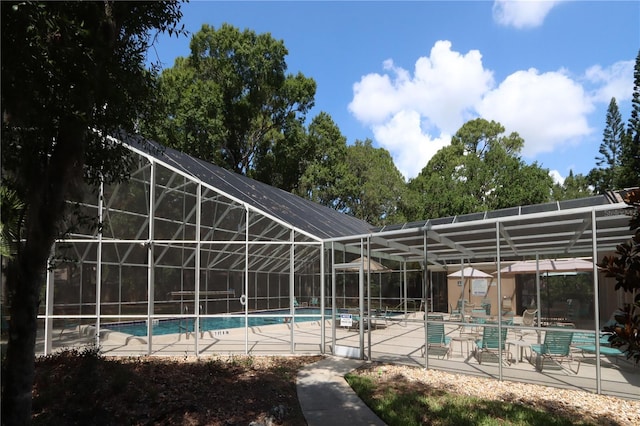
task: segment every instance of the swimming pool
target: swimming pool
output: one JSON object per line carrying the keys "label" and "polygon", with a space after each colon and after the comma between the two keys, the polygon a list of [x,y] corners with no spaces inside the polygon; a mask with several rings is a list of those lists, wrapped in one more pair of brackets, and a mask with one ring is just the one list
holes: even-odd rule
{"label": "swimming pool", "polygon": [[[183,333],[187,331],[193,332],[195,319],[187,318],[182,319],[177,319],[155,320],[153,326],[153,335],[161,335]],[[235,328],[243,328],[245,325],[245,317],[217,317],[213,318],[200,318],[200,331],[221,330]],[[248,327],[281,324],[284,322],[284,318],[271,317],[263,317],[258,315],[286,315],[290,313],[289,309],[269,311],[253,312],[248,315]],[[104,324],[103,327],[110,330],[140,337],[147,335],[147,326],[146,321],[138,321],[124,323]],[[296,317],[295,322],[319,321],[321,310],[317,308],[296,308],[296,313],[304,315],[316,315],[318,316]],[[324,314],[331,318],[331,309],[327,309]]]}

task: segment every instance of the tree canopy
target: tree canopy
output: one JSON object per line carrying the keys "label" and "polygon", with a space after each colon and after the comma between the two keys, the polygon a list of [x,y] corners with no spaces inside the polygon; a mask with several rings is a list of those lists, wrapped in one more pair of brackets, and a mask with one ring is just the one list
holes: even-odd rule
{"label": "tree canopy", "polygon": [[[21,425],[31,423],[31,404],[38,308],[43,278],[53,242],[67,231],[65,219],[67,200],[73,199],[74,190],[84,182],[115,181],[126,177],[129,165],[126,148],[109,142],[107,136],[121,129],[134,131],[136,120],[149,113],[155,91],[154,73],[145,67],[146,53],[156,32],[182,33],[177,25],[181,17],[179,2],[106,2],[2,2],[2,91],[2,185],[17,201],[11,204],[20,210],[2,225],[14,227],[13,233],[19,237],[5,268],[7,295],[11,318],[6,356],[2,374],[3,423]],[[8,204],[3,203],[3,213]]]}
{"label": "tree canopy", "polygon": [[565,178],[563,184],[555,183],[552,192],[552,199],[556,201],[576,199],[586,197],[593,195],[593,192],[587,180],[587,177],[581,174],[574,175],[572,170],[570,170],[569,175]]}
{"label": "tree canopy", "polygon": [[599,148],[599,154],[596,158],[596,164],[597,168],[592,169],[588,175],[589,182],[594,188],[596,193],[603,193],[609,190],[620,188],[622,172],[622,150],[625,134],[625,130],[621,115],[615,98],[612,98],[607,109],[606,124],[603,133],[603,140]]}
{"label": "tree canopy", "polygon": [[499,123],[482,119],[475,119],[464,124],[453,137],[450,145],[441,149],[429,162],[417,177],[408,183],[410,194],[403,206],[403,210],[409,220],[441,217],[549,201],[553,182],[546,169],[542,169],[537,163],[528,165],[523,162],[519,155],[524,143],[523,139],[516,133],[504,135],[505,128]]}
{"label": "tree canopy", "polygon": [[[174,66],[162,72],[159,84],[161,100],[156,116],[144,123],[142,127],[148,135],[164,144],[249,177],[265,178],[265,162],[272,166],[275,157],[288,154],[295,155],[297,150],[289,148],[302,142],[301,125],[314,102],[316,82],[302,74],[288,74],[285,58],[288,53],[283,41],[274,39],[269,33],[259,34],[247,29],[242,31],[226,23],[217,29],[205,24],[198,33],[194,34],[190,44],[191,55],[177,59]],[[281,181],[266,182],[283,185],[288,191],[293,188],[288,179],[281,176]]]}
{"label": "tree canopy", "polygon": [[623,142],[621,151],[622,161],[620,184],[621,188],[635,187],[640,185],[640,49],[635,61],[634,74],[634,84],[632,96],[632,106],[630,117],[628,121],[626,133],[623,138]]}
{"label": "tree canopy", "polygon": [[[335,123],[327,113],[321,113],[312,120],[306,135],[306,149],[296,158],[292,155],[275,155],[273,159],[290,159],[289,161],[297,162],[299,166],[300,177],[294,193],[323,205],[334,208],[339,208],[339,189],[340,181],[347,172],[346,158],[347,154],[347,145],[346,140]],[[271,171],[279,170],[279,167],[271,167]]]}
{"label": "tree canopy", "polygon": [[356,140],[354,144],[347,147],[346,159],[344,169],[344,173],[337,182],[335,206],[339,210],[364,220],[374,225],[381,225],[402,222],[403,218],[398,210],[399,201],[403,198],[405,190],[405,182],[402,175],[395,165],[389,152],[382,148],[375,148],[370,139],[363,141]]}
{"label": "tree canopy", "polygon": [[605,128],[603,132],[603,140],[599,148],[599,155],[595,157],[597,165],[587,175],[588,183],[594,187],[595,192],[602,193],[613,190],[636,187],[640,184],[640,50],[636,58],[634,70],[634,84],[632,98],[631,115],[625,128],[616,100],[612,98],[607,111]]}

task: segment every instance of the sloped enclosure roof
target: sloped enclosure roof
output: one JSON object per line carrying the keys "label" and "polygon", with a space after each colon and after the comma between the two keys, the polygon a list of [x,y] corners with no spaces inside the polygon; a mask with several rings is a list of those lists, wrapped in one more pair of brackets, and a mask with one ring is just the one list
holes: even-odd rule
{"label": "sloped enclosure roof", "polygon": [[[493,262],[498,257],[504,260],[519,260],[532,258],[537,255],[554,258],[573,257],[592,257],[596,240],[598,253],[615,250],[616,245],[630,238],[629,215],[634,211],[622,201],[626,191],[618,191],[602,195],[573,200],[518,207],[429,220],[377,228],[371,238],[371,255],[413,261],[422,261],[426,256],[429,263],[437,265],[459,264],[461,259],[477,262]],[[356,253],[360,238],[342,238],[340,242],[353,247]]]}
{"label": "sloped enclosure roof", "polygon": [[137,149],[170,166],[224,193],[240,202],[245,203],[272,216],[293,227],[308,233],[320,239],[369,233],[373,228],[369,223],[305,199],[296,195],[230,171],[136,135],[120,134],[118,139],[128,145]]}
{"label": "sloped enclosure roof", "polygon": [[322,240],[338,242],[354,253],[360,253],[360,241],[364,238],[370,239],[371,257],[411,261],[421,261],[427,257],[430,264],[443,265],[459,262],[461,258],[478,261],[490,261],[498,255],[504,259],[520,260],[538,254],[544,256],[591,256],[593,252],[593,238],[596,238],[599,252],[615,249],[615,246],[629,237],[629,208],[622,201],[625,191],[572,200],[510,208],[380,227],[375,227],[361,220],[206,162],[138,136],[123,136],[119,140],[167,165],[287,224]]}

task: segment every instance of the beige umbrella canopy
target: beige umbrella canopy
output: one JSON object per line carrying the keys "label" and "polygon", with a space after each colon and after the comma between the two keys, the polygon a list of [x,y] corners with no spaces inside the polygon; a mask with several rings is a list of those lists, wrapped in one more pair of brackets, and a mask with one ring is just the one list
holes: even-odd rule
{"label": "beige umbrella canopy", "polygon": [[448,277],[452,277],[462,278],[464,275],[464,278],[492,278],[491,275],[471,267],[466,267],[461,270],[455,272],[448,275]]}
{"label": "beige umbrella canopy", "polygon": [[[517,262],[498,271],[501,276],[514,276],[518,274],[535,274],[539,275],[544,274],[547,276],[554,274],[562,275],[563,273],[567,274],[584,271],[585,272],[593,271],[594,265],[592,261],[576,258],[565,258],[561,259],[544,259],[523,261]],[[540,291],[539,282],[536,287],[537,299],[537,306],[541,306]],[[539,323],[541,320],[541,311],[539,308],[537,313]],[[549,316],[549,306],[547,306],[547,316]]]}
{"label": "beige umbrella canopy", "polygon": [[593,271],[594,264],[590,261],[576,258],[566,258],[564,259],[545,259],[539,260],[537,265],[535,260],[521,261],[501,269],[500,274],[504,276],[511,275],[533,273],[547,273],[570,272]]}
{"label": "beige umbrella canopy", "polygon": [[[387,272],[391,271],[390,269],[378,262],[372,259],[370,259],[366,257],[360,257],[350,262],[352,264],[361,264],[361,262],[364,262],[364,270],[366,271],[369,265],[371,272]],[[359,267],[352,267],[345,270],[354,272],[359,270]]]}

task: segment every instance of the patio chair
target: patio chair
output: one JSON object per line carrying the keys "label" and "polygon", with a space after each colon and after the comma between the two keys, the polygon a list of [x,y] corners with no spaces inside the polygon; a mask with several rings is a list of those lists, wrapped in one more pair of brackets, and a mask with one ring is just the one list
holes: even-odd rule
{"label": "patio chair", "polygon": [[454,309],[452,305],[450,303],[450,313],[453,317],[453,315],[459,316],[462,315],[463,311],[463,306],[469,303],[468,302],[468,301],[461,299],[460,298],[457,302],[455,309]]}
{"label": "patio chair", "polygon": [[462,319],[462,313],[461,309],[455,308],[455,310],[451,304],[449,306],[449,312],[450,312],[449,316],[449,320],[452,321],[461,321]]}
{"label": "patio chair", "polygon": [[503,296],[502,302],[501,311],[503,315],[508,312],[513,310],[513,306],[512,297],[507,296]]}
{"label": "patio chair", "polygon": [[481,326],[487,323],[488,318],[486,314],[484,309],[477,309],[473,309],[469,323],[473,324],[473,327],[471,328],[472,332],[478,335],[482,333]]}
{"label": "patio chair", "polygon": [[[522,315],[522,326],[527,327],[534,327],[536,324],[536,319],[537,309],[526,309]],[[527,330],[515,329],[514,331],[516,336],[519,340],[523,340],[524,336],[532,334],[538,334],[538,331],[531,330]]]}
{"label": "patio chair", "polygon": [[[505,346],[507,332],[506,328],[501,331],[497,325],[485,325],[483,329],[482,338],[476,341],[476,347],[474,351],[474,354],[480,365],[481,363],[483,353],[493,353],[500,357],[500,351],[503,355],[506,353]],[[501,361],[510,364],[508,360],[501,358]]]}
{"label": "patio chair", "polygon": [[[571,345],[574,350],[580,352],[584,358],[586,353],[594,355],[597,353],[595,341],[595,334],[593,333],[574,332],[572,338]],[[617,365],[619,359],[623,358],[624,354],[624,351],[616,347],[611,346],[609,339],[612,334],[605,332],[599,334],[599,348],[601,356],[612,357]]]}
{"label": "patio chair", "polygon": [[491,300],[487,298],[484,298],[481,302],[481,306],[484,311],[485,311],[486,315],[491,315]]}
{"label": "patio chair", "polygon": [[[445,335],[444,323],[432,323],[428,321],[443,321],[443,316],[435,316],[429,315],[427,325],[427,349],[434,347],[445,349],[442,357],[449,355],[451,338]],[[424,356],[424,346],[422,346],[423,351],[422,355]]]}
{"label": "patio chair", "polygon": [[556,360],[559,364],[566,360],[569,365],[569,369],[577,375],[580,365],[580,360],[576,360],[578,366],[574,372],[571,368],[571,361],[574,361],[571,351],[571,344],[574,333],[560,330],[546,330],[543,344],[533,344],[530,346],[531,350],[531,357],[535,354],[536,358],[535,362],[535,366],[538,371],[542,371],[544,367],[544,363],[545,359],[552,360]]}
{"label": "patio chair", "polygon": [[475,305],[471,303],[466,303],[468,304],[464,304],[463,311],[464,315],[467,317],[471,316],[475,308]]}

